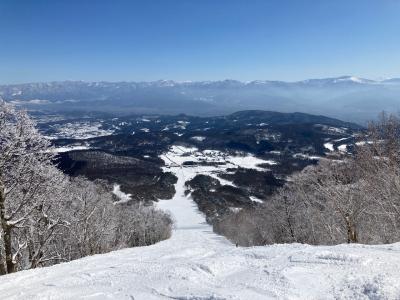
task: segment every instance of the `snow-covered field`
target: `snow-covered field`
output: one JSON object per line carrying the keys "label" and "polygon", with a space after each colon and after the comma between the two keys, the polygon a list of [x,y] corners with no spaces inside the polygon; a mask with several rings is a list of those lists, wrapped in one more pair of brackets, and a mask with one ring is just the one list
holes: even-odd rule
{"label": "snow-covered field", "polygon": [[92,149],[89,146],[85,145],[70,145],[72,146],[54,147],[52,150],[52,152],[59,153],[61,153],[73,151],[79,151]]}
{"label": "snow-covered field", "polygon": [[[215,163],[220,164],[218,168],[213,167],[217,172],[222,169],[242,167],[244,168],[255,169],[265,171],[266,169],[258,166],[262,164],[271,165],[277,164],[274,160],[264,160],[256,157],[249,153],[243,153],[239,152],[233,155],[217,150],[206,150],[200,151],[195,147],[188,147],[173,145],[168,152],[160,156],[168,167],[180,165],[185,162],[206,163]],[[197,166],[194,169],[202,171],[201,167]]]}
{"label": "snow-covered field", "polygon": [[177,174],[176,193],[172,200],[162,200],[157,204],[159,208],[170,211],[176,221],[176,226],[170,239],[151,246],[126,249],[41,269],[31,270],[0,277],[0,299],[7,299],[184,299],[189,300],[246,299],[400,299],[400,244],[373,246],[358,245],[312,246],[297,244],[277,245],[248,248],[236,247],[224,238],[214,234],[189,196],[184,195],[184,182],[200,171],[199,167],[183,167],[172,162],[187,152],[174,148],[164,157],[168,163],[169,170]]}
{"label": "snow-covered field", "polygon": [[115,131],[108,129],[103,129],[101,122],[81,121],[83,122],[74,122],[59,124],[55,124],[50,126],[52,133],[45,136],[49,139],[77,139],[82,140],[96,137],[112,135]]}

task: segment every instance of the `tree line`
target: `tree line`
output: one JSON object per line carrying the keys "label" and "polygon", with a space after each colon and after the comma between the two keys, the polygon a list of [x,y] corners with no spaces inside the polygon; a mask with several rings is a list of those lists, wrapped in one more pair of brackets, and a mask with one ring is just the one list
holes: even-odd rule
{"label": "tree line", "polygon": [[253,209],[244,209],[237,213],[226,216],[213,227],[215,231],[225,235],[237,244],[245,246],[298,242],[319,245],[328,245],[346,243],[380,244],[400,241],[400,120],[397,116],[382,114],[377,122],[371,122],[365,133],[360,136],[353,154],[339,154],[335,157],[323,159],[315,166],[310,166],[288,178],[287,183],[260,207]]}
{"label": "tree line", "polygon": [[0,275],[7,274],[22,270],[52,265],[61,262],[68,261],[86,256],[110,251],[126,247],[149,245],[170,237],[172,225],[171,216],[150,206],[144,206],[139,204],[126,206],[114,205],[109,185],[103,181],[92,182],[82,177],[71,178],[63,174],[54,164],[56,154],[50,143],[37,131],[35,122],[24,112],[0,100]]}

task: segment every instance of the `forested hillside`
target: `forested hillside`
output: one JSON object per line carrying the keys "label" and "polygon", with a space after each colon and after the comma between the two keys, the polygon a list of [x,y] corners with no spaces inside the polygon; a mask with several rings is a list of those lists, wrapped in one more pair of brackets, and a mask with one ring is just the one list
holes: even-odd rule
{"label": "forested hillside", "polygon": [[244,209],[237,213],[227,216],[214,227],[216,231],[226,235],[232,240],[241,245],[261,245],[275,243],[290,243],[294,242],[318,245],[325,244],[355,243],[374,244],[400,242],[400,201],[398,196],[400,191],[400,120],[396,116],[382,114],[378,122],[371,123],[366,133],[360,136],[353,153],[344,153],[332,159],[322,160],[315,166],[309,166],[300,172],[295,173],[288,178],[287,183],[258,209]]}
{"label": "forested hillside", "polygon": [[113,204],[114,200],[109,184],[103,181],[90,181],[82,177],[71,178],[63,174],[55,165],[55,152],[50,142],[39,133],[30,117],[23,111],[17,110],[10,105],[0,101],[0,263],[0,274],[12,273],[17,271],[45,266],[72,260],[86,256],[132,246],[149,245],[169,237],[171,233],[172,221],[168,215],[150,206],[136,205],[125,207]]}

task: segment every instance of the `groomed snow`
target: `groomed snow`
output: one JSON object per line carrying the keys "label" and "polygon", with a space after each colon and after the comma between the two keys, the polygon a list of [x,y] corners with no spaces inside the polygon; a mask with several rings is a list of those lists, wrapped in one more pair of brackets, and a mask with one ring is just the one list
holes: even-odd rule
{"label": "groomed snow", "polygon": [[319,160],[323,157],[310,155],[302,153],[297,153],[292,156],[295,158],[305,159],[314,160]]}
{"label": "groomed snow", "polygon": [[214,234],[190,197],[184,195],[184,182],[194,176],[197,172],[194,168],[171,164],[168,169],[177,175],[176,193],[173,199],[160,201],[157,207],[170,211],[176,221],[176,227],[170,239],[151,246],[125,249],[106,254],[93,256],[47,268],[25,271],[0,277],[0,291],[1,299],[135,299],[139,300],[166,299],[195,300],[252,299],[400,299],[400,243],[389,245],[370,246],[360,245],[314,246],[295,244],[289,244],[247,248],[236,247],[224,238]]}

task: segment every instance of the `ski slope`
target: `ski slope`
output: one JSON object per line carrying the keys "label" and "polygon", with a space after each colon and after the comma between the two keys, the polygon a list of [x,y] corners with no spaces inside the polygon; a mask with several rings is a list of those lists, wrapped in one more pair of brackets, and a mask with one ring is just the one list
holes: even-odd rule
{"label": "ski slope", "polygon": [[[176,194],[172,200],[163,200],[158,203],[159,208],[170,211],[177,223],[170,239],[151,246],[126,249],[85,258],[47,268],[25,271],[0,277],[0,299],[141,299],[145,300],[160,299],[199,300],[245,299],[400,299],[400,244],[373,246],[358,245],[316,246],[292,244],[247,248],[236,247],[224,238],[214,234],[189,196],[184,195],[184,182],[200,172],[215,172],[211,167],[182,167],[170,161],[168,168],[177,175]],[[172,160],[180,155],[178,150],[168,156]]]}

